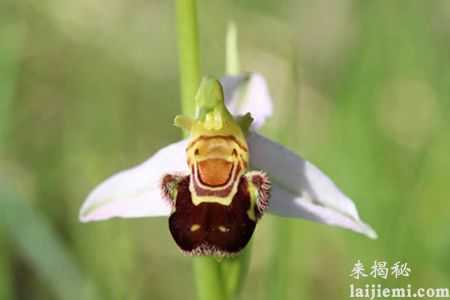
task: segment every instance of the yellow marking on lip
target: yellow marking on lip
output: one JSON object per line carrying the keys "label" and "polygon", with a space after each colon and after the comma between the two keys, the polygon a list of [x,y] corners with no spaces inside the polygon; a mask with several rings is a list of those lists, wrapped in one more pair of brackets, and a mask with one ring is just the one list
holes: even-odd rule
{"label": "yellow marking on lip", "polygon": [[198,224],[193,224],[190,229],[191,232],[194,232],[200,229],[202,227]]}
{"label": "yellow marking on lip", "polygon": [[255,212],[256,206],[256,199],[258,192],[256,188],[251,184],[249,184],[248,189],[249,192],[251,196],[250,202],[250,206],[247,212],[249,219],[256,222],[257,220]]}
{"label": "yellow marking on lip", "polygon": [[201,135],[189,143],[189,144],[186,149],[186,151],[189,151],[191,147],[195,145],[197,142],[201,141],[205,141],[213,139],[217,139],[230,140],[236,143],[244,152],[248,152],[248,151],[247,147],[240,142],[235,136],[231,135],[213,135],[209,136],[205,135]]}
{"label": "yellow marking on lip", "polygon": [[224,226],[219,226],[218,229],[222,232],[229,232],[230,230],[230,229]]}
{"label": "yellow marking on lip", "polygon": [[228,196],[224,197],[210,196],[198,196],[194,194],[192,197],[192,203],[196,206],[197,206],[203,203],[216,203],[220,204],[224,206],[229,206],[231,203],[233,199],[234,194],[236,193],[235,189],[233,189]]}

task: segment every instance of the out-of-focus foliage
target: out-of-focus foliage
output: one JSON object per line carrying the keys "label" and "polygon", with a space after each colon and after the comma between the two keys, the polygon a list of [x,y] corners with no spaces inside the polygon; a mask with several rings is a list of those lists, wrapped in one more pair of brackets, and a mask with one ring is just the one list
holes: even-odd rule
{"label": "out-of-focus foliage", "polygon": [[[362,215],[379,233],[379,240],[371,241],[359,235],[303,221],[282,220],[268,215],[260,224],[254,238],[250,271],[243,293],[243,299],[341,299],[348,296],[349,284],[382,283],[387,286],[443,287],[450,283],[450,207],[448,183],[450,178],[450,4],[447,0],[424,1],[305,1],[215,1],[198,1],[203,73],[219,76],[224,72],[224,45],[226,24],[232,17],[239,27],[242,70],[259,71],[266,76],[275,99],[276,115],[263,130],[321,167],[355,200]],[[24,201],[12,207],[33,208],[17,215],[24,226],[11,231],[11,211],[0,211],[0,297],[7,299],[63,299],[57,287],[72,283],[67,292],[95,287],[102,299],[195,299],[190,258],[182,256],[171,239],[164,219],[117,220],[102,223],[80,224],[77,217],[79,207],[88,192],[100,181],[114,172],[142,161],[160,147],[179,138],[180,132],[170,124],[180,109],[176,52],[174,4],[170,1],[58,1],[2,0],[0,7],[0,179],[21,193],[20,199],[3,196],[0,201]],[[348,276],[358,258],[369,267],[376,260],[408,262],[412,270],[410,279],[356,281]],[[52,245],[42,246],[48,239]]]}

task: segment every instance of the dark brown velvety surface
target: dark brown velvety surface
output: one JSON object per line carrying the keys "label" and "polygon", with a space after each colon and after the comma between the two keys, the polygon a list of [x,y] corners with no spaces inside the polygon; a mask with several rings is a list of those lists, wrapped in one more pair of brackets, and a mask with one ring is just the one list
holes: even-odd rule
{"label": "dark brown velvety surface", "polygon": [[236,253],[243,249],[250,239],[253,233],[256,223],[248,218],[247,212],[250,206],[250,198],[247,188],[247,181],[243,176],[240,180],[238,190],[230,205],[226,206],[215,203],[203,203],[196,206],[192,203],[189,188],[189,175],[179,185],[176,202],[176,209],[169,219],[169,225],[171,233],[175,241],[183,251],[193,254],[224,255]]}

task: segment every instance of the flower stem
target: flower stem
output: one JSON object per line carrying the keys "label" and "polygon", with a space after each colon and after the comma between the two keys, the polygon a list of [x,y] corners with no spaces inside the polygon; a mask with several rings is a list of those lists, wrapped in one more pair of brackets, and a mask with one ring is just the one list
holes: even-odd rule
{"label": "flower stem", "polygon": [[[292,225],[287,219],[278,218],[274,220],[273,233],[273,246],[270,260],[269,261],[269,276],[267,285],[268,289],[267,293],[270,300],[287,299],[290,276],[289,278],[289,270],[291,262],[291,258],[292,254],[290,250],[292,247]],[[293,48],[291,54],[291,69],[290,73],[292,77],[293,86],[290,90],[290,97],[287,97],[284,105],[277,107],[281,111],[283,116],[285,116],[283,120],[279,119],[277,125],[278,129],[276,135],[279,140],[292,147],[294,147],[293,140],[293,133],[286,129],[295,127],[296,113],[298,110],[296,96],[299,92],[297,83],[300,81],[298,70],[298,61],[296,48]]]}
{"label": "flower stem", "polygon": [[[0,72],[0,164],[2,163],[2,156],[8,151],[8,137],[12,119],[12,106],[18,77],[19,69],[23,52],[22,52],[25,41],[24,39],[25,35],[23,24],[19,22],[8,24],[2,23],[0,27],[0,40],[9,41],[0,46],[0,68],[3,72]],[[0,223],[0,299],[14,299],[13,266],[11,262],[12,253],[10,250],[9,244],[6,238],[6,230]],[[2,166],[0,165],[0,179],[4,175],[6,179],[7,172],[2,174]]]}
{"label": "flower stem", "polygon": [[200,58],[198,38],[198,30],[196,8],[196,0],[177,0],[176,3],[177,26],[178,40],[178,48],[180,75],[181,98],[182,110],[183,114],[193,117],[195,108],[194,99],[195,94],[199,86],[200,80]]}
{"label": "flower stem", "polygon": [[203,300],[225,300],[227,299],[225,290],[223,284],[219,262],[213,257],[203,256],[193,257],[194,263],[194,268],[196,280],[196,284],[198,296],[198,299]]}
{"label": "flower stem", "polygon": [[268,299],[272,300],[285,299],[287,298],[287,286],[289,277],[288,273],[289,265],[289,250],[291,246],[290,239],[290,225],[284,219],[276,219],[274,226],[274,239],[271,257],[269,261],[269,276],[267,285]]}
{"label": "flower stem", "polygon": [[230,299],[239,299],[240,293],[243,287],[248,271],[251,254],[251,240],[246,247],[238,256],[229,258],[225,258],[221,264],[221,272],[225,286],[227,294]]}
{"label": "flower stem", "polygon": [[[238,299],[241,290],[244,284],[245,280],[247,274],[251,256],[251,250],[252,244],[250,241],[249,243],[239,256],[229,258],[225,258],[221,264],[221,269],[228,296],[232,299]],[[230,22],[228,26],[226,38],[226,75],[238,75],[240,71],[238,47],[238,35],[237,28],[234,22]]]}
{"label": "flower stem", "polygon": [[[200,60],[196,8],[196,0],[176,0],[176,7],[178,41],[181,95],[182,113],[188,116],[193,116],[195,108],[194,97],[200,82]],[[226,300],[225,290],[221,276],[221,272],[219,263],[214,257],[194,257],[193,260],[198,298],[201,300]]]}
{"label": "flower stem", "polygon": [[229,22],[228,26],[226,38],[226,75],[239,75],[239,56],[238,52],[237,29],[235,22]]}

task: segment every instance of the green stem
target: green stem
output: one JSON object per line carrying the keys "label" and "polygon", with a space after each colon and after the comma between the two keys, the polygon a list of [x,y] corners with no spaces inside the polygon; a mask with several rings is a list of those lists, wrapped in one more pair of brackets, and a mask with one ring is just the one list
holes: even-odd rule
{"label": "green stem", "polygon": [[223,281],[221,279],[221,271],[219,263],[214,257],[203,256],[193,257],[194,267],[198,297],[198,299],[203,300],[227,300],[226,293],[223,285]]}
{"label": "green stem", "polygon": [[[182,111],[184,115],[193,116],[195,108],[194,97],[200,81],[200,59],[198,39],[198,34],[196,10],[196,0],[177,0],[176,5],[178,40],[181,94]],[[225,290],[221,278],[221,274],[219,262],[214,257],[194,257],[193,261],[199,300],[226,300]]]}
{"label": "green stem", "polygon": [[[251,249],[252,243],[250,242],[238,257],[227,258],[222,262],[221,267],[222,273],[228,296],[232,299],[238,299],[241,290],[244,284],[245,280],[247,274],[251,256]],[[240,71],[238,47],[238,34],[236,26],[234,22],[229,22],[226,38],[226,75],[238,75]]]}
{"label": "green stem", "polygon": [[200,82],[200,58],[198,38],[196,7],[196,0],[176,0],[176,6],[177,22],[179,58],[180,77],[181,97],[182,110],[183,114],[190,116],[194,115],[195,106],[194,103],[194,97]]}
{"label": "green stem", "polygon": [[234,22],[229,22],[226,38],[226,75],[239,75],[239,62],[238,47],[237,34],[237,30],[236,26]]}
{"label": "green stem", "polygon": [[[24,32],[21,22],[16,22],[8,23],[8,19],[6,22],[1,22],[0,27],[0,40],[9,42],[0,45],[0,81],[0,164],[2,163],[2,156],[5,155],[8,148],[7,140],[9,135],[9,130],[11,127],[12,111],[12,107],[22,55],[22,51],[24,42]],[[13,279],[12,255],[4,228],[0,225],[0,299],[14,299]],[[0,179],[4,180],[3,176],[7,177],[7,173],[2,173],[2,166],[0,165]],[[2,197],[0,201],[4,200]]]}
{"label": "green stem", "polygon": [[238,256],[229,258],[225,258],[221,265],[222,276],[223,278],[227,294],[230,299],[239,299],[240,293],[245,281],[248,271],[249,264],[251,256],[251,249],[252,245],[251,240],[246,247]]}
{"label": "green stem", "polygon": [[287,299],[287,289],[289,277],[288,273],[289,267],[289,250],[291,246],[290,239],[290,227],[286,220],[280,219],[276,219],[274,226],[274,239],[271,257],[269,261],[269,276],[267,285],[268,299],[272,300]]}
{"label": "green stem", "polygon": [[[275,300],[288,298],[289,276],[289,272],[291,256],[292,240],[292,226],[290,222],[283,218],[278,218],[274,220],[273,233],[273,246],[270,260],[269,261],[269,275],[267,287],[268,299]],[[292,133],[286,128],[294,128],[295,124],[293,120],[296,120],[296,113],[298,110],[296,98],[299,94],[297,82],[300,80],[298,70],[298,62],[296,54],[295,47],[291,53],[291,72],[293,85],[290,90],[290,95],[284,105],[276,107],[281,110],[282,115],[286,117],[282,120],[278,120],[277,129],[277,136],[279,140],[292,147],[296,146],[292,140]]]}

